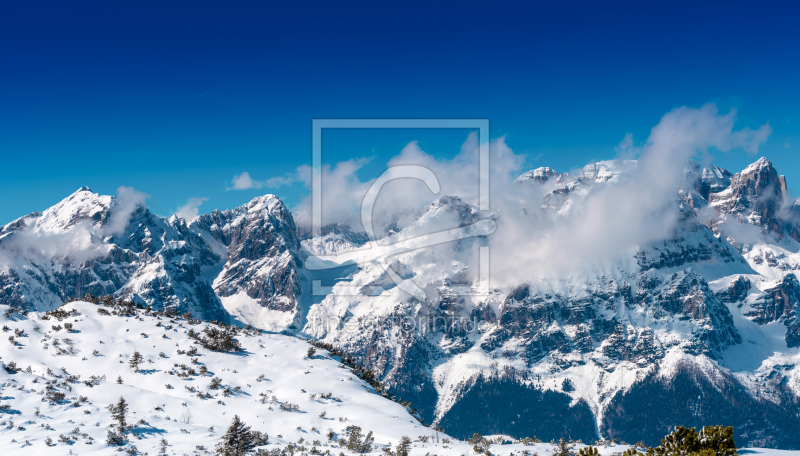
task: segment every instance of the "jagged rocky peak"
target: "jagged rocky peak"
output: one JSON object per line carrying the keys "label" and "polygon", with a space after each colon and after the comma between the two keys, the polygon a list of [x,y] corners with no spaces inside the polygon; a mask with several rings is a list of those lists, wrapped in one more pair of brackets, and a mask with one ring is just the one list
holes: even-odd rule
{"label": "jagged rocky peak", "polygon": [[762,157],[739,173],[732,176],[729,187],[725,191],[711,197],[711,201],[716,203],[721,209],[733,212],[751,208],[751,204],[756,204],[777,199],[778,203],[787,192],[787,188],[785,176],[779,175],[770,161]]}
{"label": "jagged rocky peak", "polygon": [[554,177],[558,176],[558,174],[554,169],[547,167],[540,167],[533,170],[528,171],[519,176],[516,180],[516,182],[530,182],[545,183],[550,179]]}
{"label": "jagged rocky peak", "polygon": [[231,210],[218,211],[198,216],[189,222],[188,228],[202,236],[206,234],[217,241],[215,250],[226,252],[221,272],[214,280],[214,290],[228,310],[234,313],[247,313],[242,306],[256,307],[288,313],[290,321],[299,316],[298,301],[301,291],[299,272],[299,257],[300,243],[294,220],[290,212],[277,196],[269,194],[255,198],[246,204]]}
{"label": "jagged rocky peak", "polygon": [[[739,221],[762,227],[765,231],[773,233],[779,240],[788,235],[796,240],[800,240],[800,228],[797,223],[798,217],[795,207],[790,204],[785,176],[778,174],[770,161],[763,157],[746,167],[743,171],[732,176],[730,186],[722,192],[714,193],[709,196],[709,202],[721,216],[735,216]],[[720,220],[712,220],[712,227],[716,228]]]}
{"label": "jagged rocky peak", "polygon": [[712,193],[717,193],[722,191],[730,185],[730,180],[733,174],[727,170],[711,164],[708,164],[703,167],[701,178],[703,182],[709,185],[709,191]]}
{"label": "jagged rocky peak", "polygon": [[786,194],[787,188],[785,176],[779,175],[776,170],[768,159],[763,157],[732,177],[730,188],[735,195],[762,197],[780,196]]}
{"label": "jagged rocky peak", "polygon": [[730,171],[709,163],[704,165],[694,160],[689,160],[684,176],[688,184],[707,201],[711,194],[723,191],[730,186],[730,182],[733,175]]}
{"label": "jagged rocky peak", "polygon": [[297,230],[290,212],[276,195],[267,194],[255,198],[244,205],[235,208],[222,211],[216,210],[211,213],[200,215],[188,222],[188,227],[197,232],[208,231],[214,238],[226,245],[240,246],[247,237],[252,235],[263,236],[267,232],[279,232],[281,236],[270,236],[268,243],[259,242],[248,246],[241,246],[237,257],[251,257],[259,251],[273,247],[273,242],[285,243],[289,248],[296,249],[299,244],[297,236]]}
{"label": "jagged rocky peak", "polygon": [[93,192],[87,187],[82,187],[55,205],[42,212],[36,219],[32,228],[50,231],[63,231],[84,220],[88,220],[95,225],[107,224],[110,211],[116,199],[112,196],[102,195]]}

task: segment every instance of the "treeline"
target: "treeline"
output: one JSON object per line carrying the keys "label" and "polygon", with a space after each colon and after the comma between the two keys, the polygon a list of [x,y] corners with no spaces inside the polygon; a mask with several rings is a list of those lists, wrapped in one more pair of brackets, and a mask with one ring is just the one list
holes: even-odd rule
{"label": "treeline", "polygon": [[471,387],[467,389],[449,411],[442,417],[440,424],[449,434],[462,439],[470,438],[478,427],[485,434],[500,434],[521,438],[525,437],[550,441],[564,436],[586,442],[594,441],[597,437],[594,418],[591,410],[586,402],[580,401],[571,406],[572,399],[569,395],[551,390],[544,390],[534,385],[520,381],[520,374],[512,370],[506,373],[500,372],[496,375],[479,375],[473,378]]}

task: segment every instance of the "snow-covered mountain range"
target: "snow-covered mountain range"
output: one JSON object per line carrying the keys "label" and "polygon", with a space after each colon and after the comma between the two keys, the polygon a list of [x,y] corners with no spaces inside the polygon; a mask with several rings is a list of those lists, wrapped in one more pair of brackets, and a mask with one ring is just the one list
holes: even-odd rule
{"label": "snow-covered mountain range", "polygon": [[[381,235],[383,245],[427,236],[440,229],[468,226],[487,217],[499,225],[497,233],[395,254],[386,263],[397,276],[425,292],[423,298],[405,292],[381,265],[358,260],[369,255],[362,228],[339,224],[327,227],[319,237],[300,239],[290,211],[273,195],[262,196],[237,209],[201,215],[191,220],[158,217],[122,193],[118,197],[102,196],[83,188],[52,208],[19,219],[0,228],[0,303],[40,312],[87,293],[131,299],[159,310],[170,308],[207,320],[248,324],[274,332],[287,331],[333,344],[353,355],[398,395],[457,438],[477,433],[550,438],[570,436],[588,441],[601,436],[656,443],[672,425],[733,424],[740,444],[800,449],[800,325],[797,306],[800,299],[800,229],[798,205],[789,198],[786,181],[763,157],[736,175],[717,166],[688,162],[682,182],[668,202],[651,210],[664,212],[669,223],[652,225],[653,235],[632,247],[584,261],[570,261],[581,252],[548,253],[563,230],[538,238],[536,228],[543,223],[555,226],[578,211],[603,210],[598,193],[621,186],[638,165],[634,160],[600,162],[566,174],[545,167],[522,174],[514,183],[521,205],[483,212],[455,196],[444,196]],[[529,234],[530,242],[517,245],[514,257],[492,257],[492,271],[502,271],[486,293],[477,293],[476,257],[481,244],[500,252],[510,226]],[[325,273],[300,267],[310,255],[347,255],[340,269]],[[327,297],[313,294],[314,280],[333,288]],[[601,228],[576,226],[566,234]],[[625,230],[625,220],[618,220],[617,230]]]}

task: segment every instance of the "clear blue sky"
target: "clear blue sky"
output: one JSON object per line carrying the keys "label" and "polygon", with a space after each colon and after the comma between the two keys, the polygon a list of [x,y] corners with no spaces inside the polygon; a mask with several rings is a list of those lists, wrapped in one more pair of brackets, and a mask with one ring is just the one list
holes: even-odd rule
{"label": "clear blue sky", "polygon": [[[10,2],[0,13],[0,224],[51,205],[83,185],[110,195],[122,184],[153,195],[148,204],[157,214],[168,215],[192,197],[209,197],[200,212],[236,206],[267,190],[225,191],[233,176],[246,170],[256,180],[282,175],[310,162],[311,118],[489,118],[493,137],[505,135],[514,152],[528,154],[528,167],[547,165],[563,171],[615,155],[614,148],[629,131],[641,142],[664,113],[677,106],[716,102],[723,112],[737,107],[740,127],[769,123],[775,131],[761,151],[786,175],[795,194],[800,190],[800,23],[800,9],[790,3],[751,2],[645,2],[611,6],[609,2],[394,2],[194,2]],[[432,154],[452,157],[467,134],[363,135],[354,132],[323,148],[329,161],[371,155],[378,167],[412,138]],[[717,155],[716,163],[736,172],[755,159],[740,151]],[[291,204],[301,197],[300,184],[273,191]]]}

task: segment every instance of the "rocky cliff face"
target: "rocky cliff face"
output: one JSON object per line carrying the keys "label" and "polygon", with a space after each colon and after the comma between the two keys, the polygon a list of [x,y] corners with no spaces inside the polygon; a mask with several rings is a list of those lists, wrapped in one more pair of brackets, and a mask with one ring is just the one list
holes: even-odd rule
{"label": "rocky cliff face", "polygon": [[785,177],[778,174],[768,159],[761,158],[741,172],[736,174],[731,178],[729,186],[723,191],[710,195],[709,202],[720,216],[710,219],[710,226],[717,231],[724,230],[720,225],[726,223],[745,223],[763,228],[763,232],[771,234],[779,241],[787,236],[800,241],[800,227],[798,227],[795,206],[789,201]]}
{"label": "rocky cliff face", "polygon": [[[189,222],[189,229],[205,239],[209,239],[215,251],[223,252],[221,271],[212,282],[214,290],[224,303],[226,308],[245,323],[266,326],[272,330],[279,330],[294,324],[300,316],[298,302],[301,290],[298,262],[299,241],[293,218],[281,201],[272,194],[253,199],[247,204],[231,210],[217,211],[197,217]],[[253,314],[272,310],[272,323],[260,318],[253,318]]]}

